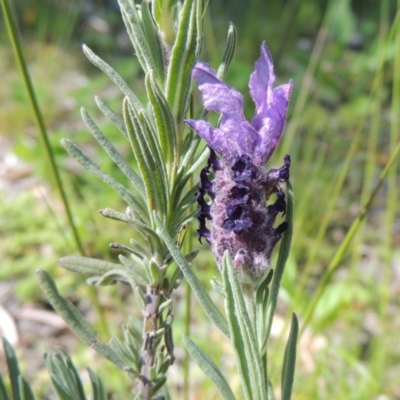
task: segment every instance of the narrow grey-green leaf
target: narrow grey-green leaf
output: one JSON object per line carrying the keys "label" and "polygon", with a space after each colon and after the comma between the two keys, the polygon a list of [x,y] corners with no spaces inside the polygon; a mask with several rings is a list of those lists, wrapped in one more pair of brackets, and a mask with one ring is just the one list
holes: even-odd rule
{"label": "narrow grey-green leaf", "polygon": [[142,126],[140,122],[139,116],[132,107],[130,107],[128,102],[124,100],[124,118],[127,128],[130,140],[130,142],[138,164],[146,190],[148,201],[148,206],[150,210],[157,210],[161,211],[163,216],[167,214],[167,208],[165,203],[167,198],[164,188],[163,177],[159,177],[162,172],[162,165],[155,162],[154,155],[149,147],[145,137],[145,127]]}
{"label": "narrow grey-green leaf", "polygon": [[108,272],[113,269],[121,267],[121,265],[114,263],[102,260],[87,257],[77,256],[68,256],[62,258],[58,260],[59,265],[69,270],[83,274],[90,275],[94,275],[98,276]]}
{"label": "narrow grey-green leaf", "polygon": [[61,142],[62,145],[72,157],[73,157],[86,169],[92,174],[101,180],[115,190],[122,198],[144,221],[148,221],[148,215],[147,210],[143,209],[143,205],[136,199],[132,193],[108,174],[105,172],[96,164],[83,152],[78,148],[73,143],[66,139],[62,139]]}
{"label": "narrow grey-green leaf", "polygon": [[38,277],[40,287],[53,307],[64,320],[79,339],[86,343],[96,340],[97,334],[95,329],[83,316],[71,302],[60,295],[54,282],[48,273],[43,270],[37,270],[36,273]]}
{"label": "narrow grey-green leaf", "polygon": [[287,344],[285,349],[284,362],[282,370],[281,389],[282,396],[282,400],[290,400],[292,392],[293,385],[296,360],[297,339],[299,327],[297,317],[293,312],[291,323],[291,327]]}
{"label": "narrow grey-green leaf", "polygon": [[164,43],[171,48],[175,38],[176,34],[175,30],[174,11],[176,7],[176,0],[154,0],[151,2],[152,6],[152,12],[155,20],[157,24],[159,30],[162,35]]}
{"label": "narrow grey-green leaf", "polygon": [[130,102],[137,110],[143,108],[143,106],[139,100],[132,91],[127,84],[117,72],[109,65],[103,60],[94,53],[90,48],[85,45],[82,45],[83,51],[89,60],[97,67],[101,70],[119,87],[123,94],[129,98]]}
{"label": "narrow grey-green leaf", "polygon": [[166,97],[170,106],[175,119],[178,124],[182,122],[187,108],[188,99],[191,83],[191,76],[190,74],[196,59],[196,53],[198,41],[198,25],[197,27],[198,20],[197,15],[200,11],[197,6],[203,2],[200,0],[186,0],[183,5],[183,9],[180,15],[180,19],[177,36],[171,53],[171,57],[167,75],[166,90]]}
{"label": "narrow grey-green leaf", "polygon": [[66,350],[60,347],[57,349],[60,355],[60,357],[65,365],[71,377],[71,380],[73,385],[76,389],[77,392],[82,399],[86,399],[86,398],[81,380],[77,370],[70,357]]}
{"label": "narrow grey-green leaf", "polygon": [[[82,118],[92,134],[104,149],[107,153],[111,159],[120,169],[133,185],[137,191],[146,202],[147,200],[144,187],[143,182],[137,174],[124,159],[121,155],[115,148],[112,144],[105,136],[98,127],[90,116],[82,106],[81,110]],[[145,208],[144,206],[141,207]]]}
{"label": "narrow grey-green leaf", "polygon": [[190,168],[186,171],[185,176],[192,176],[194,172],[196,172],[201,166],[205,166],[209,157],[209,149],[207,146],[202,153],[200,155],[192,164]]}
{"label": "narrow grey-green leaf", "polygon": [[69,399],[73,398],[79,400],[85,400],[85,396],[83,392],[83,398],[81,391],[77,385],[76,378],[73,373],[68,367],[64,359],[62,354],[59,353],[55,355],[46,355],[46,364],[47,368],[51,374],[51,382],[54,389],[62,399]]}
{"label": "narrow grey-green leaf", "polygon": [[127,258],[123,255],[119,255],[119,259],[129,272],[140,277],[144,282],[149,283],[145,273],[141,268],[137,266]]}
{"label": "narrow grey-green leaf", "polygon": [[162,85],[164,84],[165,75],[164,71],[164,67],[165,63],[164,61],[162,44],[161,42],[159,33],[157,32],[157,28],[151,14],[150,9],[150,2],[144,1],[141,4],[141,20],[143,32],[145,37],[146,43],[151,59],[152,68],[155,73],[157,81]]}
{"label": "narrow grey-green leaf", "polygon": [[152,70],[146,75],[146,87],[150,103],[151,103],[156,124],[163,158],[169,165],[171,169],[175,161],[177,141],[176,136],[176,130],[173,119],[168,103],[155,79]]}
{"label": "narrow grey-green leaf", "polygon": [[95,101],[98,107],[103,113],[119,130],[124,136],[125,138],[129,140],[125,125],[123,118],[116,114],[102,99],[97,96],[95,96]]}
{"label": "narrow grey-green leaf", "polygon": [[18,377],[20,376],[20,372],[16,355],[14,349],[5,337],[3,337],[3,345],[8,371],[11,387],[12,396],[13,400],[20,400],[21,395],[19,386]]}
{"label": "narrow grey-green leaf", "polygon": [[102,381],[98,375],[89,367],[87,368],[92,387],[93,393],[93,400],[107,400],[107,395],[103,385]]}
{"label": "narrow grey-green leaf", "polygon": [[266,377],[264,373],[256,339],[255,333],[252,329],[252,324],[248,315],[243,296],[233,265],[228,252],[226,251],[223,258],[223,280],[225,296],[225,310],[228,320],[232,342],[236,356],[239,370],[246,397],[248,399],[267,400],[267,392]]}
{"label": "narrow grey-green leaf", "polygon": [[0,373],[0,399],[9,400],[11,400],[7,393],[6,387],[2,376]]}
{"label": "narrow grey-green leaf", "polygon": [[287,201],[286,216],[287,228],[285,232],[280,246],[278,259],[273,278],[269,297],[267,313],[266,334],[263,347],[265,349],[267,342],[271,330],[272,322],[276,307],[280,286],[280,284],[289,254],[293,232],[294,210],[294,195],[292,186],[290,181],[286,181],[287,191]]}
{"label": "narrow grey-green leaf", "polygon": [[[165,385],[166,381],[166,377],[164,376],[155,383],[153,387],[152,385],[151,392],[152,397],[154,395]],[[162,398],[164,398],[163,396]]]}
{"label": "narrow grey-green leaf", "polygon": [[21,400],[35,400],[35,397],[33,392],[28,382],[20,375],[18,379],[19,383],[19,387],[21,395]]}
{"label": "narrow grey-green leaf", "polygon": [[[50,375],[52,386],[54,390],[57,394],[61,400],[71,400],[72,397],[69,392],[67,388],[62,385],[58,380],[54,379],[54,375]],[[79,400],[81,399],[76,399]]]}
{"label": "narrow grey-green leaf", "polygon": [[219,79],[224,80],[235,52],[237,41],[237,34],[235,26],[230,22],[229,25],[226,45],[224,51],[220,65],[217,71],[217,76]]}
{"label": "narrow grey-green leaf", "polygon": [[79,339],[92,347],[102,355],[111,361],[121,369],[125,367],[121,361],[110,350],[107,345],[103,345],[97,341],[97,333],[93,326],[87,321],[79,311],[71,302],[60,295],[54,282],[48,273],[43,270],[37,270],[36,272],[40,286],[50,303],[57,312],[64,320]]}
{"label": "narrow grey-green leaf", "polygon": [[133,46],[135,50],[136,55],[145,73],[147,73],[150,69],[154,69],[152,62],[153,62],[151,54],[147,44],[145,34],[144,34],[139,13],[136,8],[136,4],[134,2],[130,2],[126,0],[118,0],[119,5],[121,10],[121,14],[129,36]]}
{"label": "narrow grey-green leaf", "polygon": [[[141,146],[146,150],[146,161],[152,170],[155,181],[155,185],[159,197],[160,211],[162,208],[166,216],[167,214],[167,210],[170,197],[169,194],[169,180],[166,167],[166,161],[162,155],[157,133],[156,129],[152,127],[150,122],[143,110],[140,110],[138,114],[139,120],[142,127],[147,134],[142,137],[146,140],[141,142]],[[149,150],[154,147],[155,151],[153,152]],[[148,138],[149,138],[151,142],[150,144]]]}
{"label": "narrow grey-green leaf", "polygon": [[268,400],[276,400],[276,399],[273,389],[272,384],[270,380],[268,380]]}
{"label": "narrow grey-green leaf", "polygon": [[126,213],[121,213],[112,209],[108,208],[99,211],[102,216],[112,219],[131,224],[132,225],[138,229],[142,231],[142,233],[148,235],[153,236],[153,239],[154,238],[158,237],[153,229],[149,227],[149,226],[138,220],[134,218],[129,217]]}
{"label": "narrow grey-green leaf", "polygon": [[198,301],[207,315],[224,334],[229,338],[229,333],[226,319],[224,317],[212,300],[193,271],[189,263],[185,259],[181,253],[166,229],[154,212],[154,219],[157,225],[158,230],[172,256],[182,271]]}
{"label": "narrow grey-green leaf", "polygon": [[222,373],[209,356],[204,353],[191,339],[186,336],[183,336],[183,343],[190,355],[195,361],[199,367],[204,373],[217,387],[223,399],[228,400],[236,400],[233,393]]}

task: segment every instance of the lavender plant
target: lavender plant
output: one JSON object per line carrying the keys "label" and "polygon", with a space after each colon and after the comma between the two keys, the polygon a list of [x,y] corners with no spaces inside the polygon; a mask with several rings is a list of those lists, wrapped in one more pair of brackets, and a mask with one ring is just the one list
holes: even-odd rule
{"label": "lavender plant", "polygon": [[[213,322],[233,344],[245,399],[275,399],[268,375],[266,350],[281,279],[290,246],[293,216],[293,195],[289,179],[290,157],[286,156],[282,168],[265,171],[265,166],[277,145],[283,131],[292,84],[288,83],[275,88],[272,58],[265,44],[261,45],[261,55],[250,78],[250,92],[256,106],[256,114],[250,123],[244,117],[242,95],[222,81],[234,54],[236,35],[233,25],[229,28],[226,49],[217,73],[204,63],[197,63],[202,46],[204,5],[202,0],[186,0],[182,3],[163,0],[143,1],[139,7],[127,0],[119,0],[122,16],[138,59],[145,74],[147,104],[143,104],[116,71],[87,47],[83,48],[85,55],[117,85],[124,95],[121,117],[100,98],[96,98],[96,104],[127,140],[137,163],[137,169],[128,164],[83,108],[82,116],[89,130],[130,182],[130,187],[123,186],[103,170],[70,140],[62,140],[62,146],[87,170],[115,190],[126,203],[126,212],[105,208],[99,214],[131,226],[138,233],[129,245],[113,243],[112,247],[121,250],[118,263],[77,256],[64,257],[59,262],[64,268],[90,276],[87,283],[98,286],[124,282],[130,286],[143,316],[142,320],[131,317],[123,329],[124,341],[114,336],[106,343],[100,343],[95,329],[71,302],[60,295],[52,278],[43,270],[38,271],[39,284],[50,302],[79,338],[132,377],[135,383],[133,398],[147,399],[169,399],[166,383],[168,369],[174,361],[172,293],[186,277],[200,305]],[[192,205],[198,200],[199,239],[205,238],[210,244],[223,281],[214,278],[213,287],[225,298],[225,317],[218,309],[200,282],[191,264],[197,252],[182,253],[185,234],[197,211]],[[51,374],[53,386],[60,398],[85,398],[79,378],[67,354],[62,352],[57,356],[46,356],[46,363]],[[215,383],[224,399],[235,398],[226,378],[210,358],[189,337],[183,340],[189,353],[208,377]],[[281,386],[282,399],[290,399],[293,381],[298,320],[293,316],[292,327],[285,353]],[[192,76],[199,86],[205,110],[201,119],[186,119],[191,106]],[[105,397],[102,382],[91,372],[91,378],[96,400]],[[214,129],[206,120],[209,111],[218,112],[222,118]],[[276,268],[271,267],[272,250],[283,236]],[[188,187],[192,177],[202,166],[199,186]],[[275,227],[278,214],[286,215],[286,221]],[[205,140],[209,147],[199,148],[200,138]],[[212,221],[211,230],[206,225],[206,220]]]}

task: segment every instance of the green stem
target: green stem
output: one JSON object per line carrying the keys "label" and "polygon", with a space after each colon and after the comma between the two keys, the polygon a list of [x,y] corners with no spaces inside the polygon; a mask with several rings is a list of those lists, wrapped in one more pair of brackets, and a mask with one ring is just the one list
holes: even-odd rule
{"label": "green stem", "polygon": [[362,208],[358,217],[353,223],[330,264],[324,277],[320,283],[316,292],[305,314],[304,321],[299,336],[300,337],[309,323],[313,315],[315,309],[327,285],[343,259],[358,229],[366,217],[369,210],[376,196],[388,174],[388,173],[395,162],[400,153],[400,142],[397,146],[390,159],[380,176],[378,183],[372,192],[369,198]]}
{"label": "green stem", "polygon": [[9,0],[1,0],[2,7],[6,25],[16,60],[17,65],[23,80],[36,121],[46,152],[56,184],[58,190],[61,196],[63,204],[67,214],[69,224],[72,230],[76,246],[80,253],[83,255],[84,253],[83,247],[78,232],[74,223],[68,200],[61,180],[44,122],[30,77],[23,54],[16,26],[12,14],[9,2]]}
{"label": "green stem", "polygon": [[253,285],[242,284],[241,286],[245,304],[246,308],[253,330],[256,334],[257,331],[256,326],[256,313],[255,300],[254,295],[255,289]]}
{"label": "green stem", "polygon": [[[1,3],[5,22],[16,60],[17,65],[26,89],[40,135],[45,148],[46,153],[57,188],[59,192],[66,212],[69,225],[72,231],[76,247],[81,255],[84,255],[84,249],[77,229],[74,223],[72,214],[66,194],[63,186],[47,132],[44,121],[27,67],[23,54],[21,45],[16,25],[12,13],[9,0],[1,0]],[[95,288],[90,287],[90,296],[93,303],[100,318],[100,322],[103,332],[109,331],[100,305],[98,301],[97,294]]]}

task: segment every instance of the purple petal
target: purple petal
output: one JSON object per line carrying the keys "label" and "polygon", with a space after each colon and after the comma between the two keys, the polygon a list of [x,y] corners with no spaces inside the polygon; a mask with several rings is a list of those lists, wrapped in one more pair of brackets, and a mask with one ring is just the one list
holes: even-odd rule
{"label": "purple petal", "polygon": [[253,156],[255,164],[262,165],[268,161],[279,142],[284,127],[289,99],[292,87],[292,82],[273,88],[275,77],[272,58],[265,43],[261,44],[261,55],[255,64],[255,70],[250,78],[249,85],[251,95],[256,105],[256,112],[251,124],[258,133],[258,139],[255,153]]}
{"label": "purple petal", "polygon": [[255,63],[255,71],[250,75],[249,86],[251,95],[256,105],[256,115],[268,106],[268,99],[271,99],[273,85],[275,78],[272,57],[264,41],[261,46],[261,56]]}
{"label": "purple petal", "polygon": [[192,72],[192,76],[199,84],[199,89],[202,93],[204,106],[207,110],[212,110],[222,114],[222,117],[218,128],[214,129],[207,123],[203,121],[195,121],[191,120],[185,121],[205,139],[212,148],[223,156],[228,159],[241,156],[243,154],[252,154],[257,143],[258,137],[257,133],[252,126],[245,118],[243,112],[243,98],[241,94],[233,88],[231,88],[216,77],[216,73],[210,67],[203,63],[197,63]]}
{"label": "purple petal", "polygon": [[272,99],[270,107],[261,114],[258,115],[253,119],[252,124],[258,125],[258,129],[259,139],[256,152],[254,159],[254,163],[258,165],[264,165],[271,156],[278,144],[283,131],[287,113],[288,103],[292,87],[292,80],[288,83],[280,86],[273,90]]}

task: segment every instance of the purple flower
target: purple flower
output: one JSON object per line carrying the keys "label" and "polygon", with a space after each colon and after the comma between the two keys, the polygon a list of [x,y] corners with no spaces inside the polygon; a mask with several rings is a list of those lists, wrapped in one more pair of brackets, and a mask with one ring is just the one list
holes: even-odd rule
{"label": "purple flower", "polygon": [[[263,277],[269,268],[272,251],[286,229],[286,222],[275,228],[274,223],[278,213],[285,213],[286,205],[283,192],[278,183],[289,180],[290,157],[286,155],[283,167],[266,172],[262,169],[271,156],[281,137],[286,117],[292,82],[273,88],[275,78],[271,56],[264,42],[261,46],[261,56],[257,61],[249,82],[250,92],[256,106],[256,114],[250,123],[246,120],[243,113],[243,99],[241,94],[217,78],[215,71],[205,64],[197,63],[192,72],[193,78],[198,82],[205,108],[220,113],[221,117],[218,127],[214,128],[205,120],[187,120],[186,123],[200,135],[208,144],[211,150],[208,164],[201,172],[201,178],[196,198],[199,205],[199,225],[198,234],[199,240],[203,237],[211,244],[213,253],[220,267],[223,253],[228,250],[233,258],[237,273],[242,282],[253,282]],[[267,202],[272,193],[277,196],[276,202],[267,205]],[[213,183],[208,179],[212,167],[215,177]],[[206,226],[206,220],[212,221],[211,231]],[[205,199],[206,195],[213,201],[210,206]],[[223,158],[219,159],[214,152],[221,154]]]}
{"label": "purple flower", "polygon": [[249,155],[256,166],[263,166],[270,158],[280,139],[284,127],[290,94],[292,89],[292,80],[273,89],[273,84],[275,80],[272,58],[264,42],[261,46],[261,57],[255,62],[255,70],[250,77],[249,86],[251,95],[256,105],[256,114],[250,123],[245,119],[243,111],[243,96],[235,89],[230,87],[224,82],[218,79],[214,70],[204,63],[197,63],[192,72],[193,77],[199,85],[199,89],[202,93],[204,106],[207,110],[213,110],[223,115],[218,128],[214,128],[207,122],[203,120],[186,120],[187,124],[193,129],[207,142],[209,146],[226,159],[231,160],[245,154]]}

